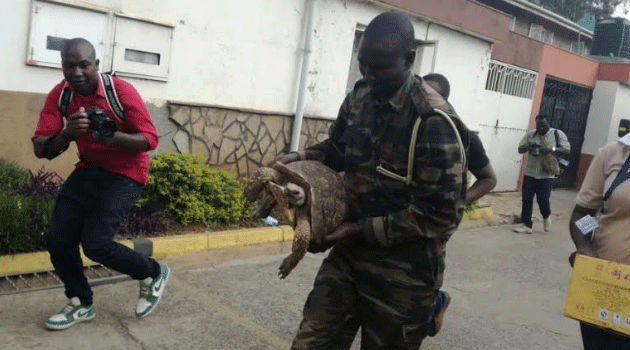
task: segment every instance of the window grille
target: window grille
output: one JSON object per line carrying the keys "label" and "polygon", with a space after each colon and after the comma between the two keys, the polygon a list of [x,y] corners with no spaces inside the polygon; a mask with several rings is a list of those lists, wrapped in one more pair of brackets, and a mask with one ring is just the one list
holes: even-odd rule
{"label": "window grille", "polygon": [[487,81],[486,82],[486,90],[494,91],[514,96],[531,99],[533,98],[536,87],[537,77],[537,73],[512,66],[510,66],[497,62],[490,62]]}

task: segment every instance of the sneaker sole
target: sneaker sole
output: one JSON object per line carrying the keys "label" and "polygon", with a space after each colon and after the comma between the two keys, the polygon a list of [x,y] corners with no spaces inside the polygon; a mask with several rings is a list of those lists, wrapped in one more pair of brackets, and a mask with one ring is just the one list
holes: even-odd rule
{"label": "sneaker sole", "polygon": [[47,323],[44,324],[45,328],[49,329],[50,330],[64,330],[73,326],[77,324],[77,323],[88,322],[94,319],[96,315],[95,314],[85,318],[82,318],[71,323],[63,325],[59,325]]}
{"label": "sneaker sole", "polygon": [[[137,314],[136,312],[136,317],[137,319],[141,319],[146,317],[152,313],[152,312],[157,306],[161,300],[163,293],[158,297],[158,298],[156,302],[143,314]],[[170,276],[170,268],[167,267],[167,274],[164,280],[164,288],[165,288]]]}
{"label": "sneaker sole", "polygon": [[444,306],[441,312],[437,315],[432,317],[431,322],[431,329],[428,335],[431,337],[433,337],[438,334],[441,329],[443,322],[444,315],[451,302],[452,299],[450,295],[446,292],[444,292],[447,296],[446,304]]}

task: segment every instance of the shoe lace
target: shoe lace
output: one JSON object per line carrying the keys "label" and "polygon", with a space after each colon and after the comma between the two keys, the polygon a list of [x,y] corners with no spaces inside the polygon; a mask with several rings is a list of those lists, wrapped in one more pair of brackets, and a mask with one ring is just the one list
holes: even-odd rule
{"label": "shoe lace", "polygon": [[69,303],[63,308],[60,313],[68,313],[74,310],[77,306],[71,303]]}
{"label": "shoe lace", "polygon": [[143,283],[140,283],[140,291],[139,293],[140,297],[144,297],[148,296],[149,292],[149,288],[150,286]]}

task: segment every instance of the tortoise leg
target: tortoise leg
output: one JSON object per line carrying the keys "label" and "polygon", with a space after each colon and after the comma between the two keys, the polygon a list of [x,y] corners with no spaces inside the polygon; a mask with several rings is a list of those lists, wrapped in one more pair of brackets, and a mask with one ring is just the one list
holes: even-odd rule
{"label": "tortoise leg", "polygon": [[257,200],[260,193],[268,182],[272,181],[276,181],[280,178],[281,174],[274,169],[267,167],[259,167],[248,182],[243,192],[245,197],[249,201],[253,201]]}
{"label": "tortoise leg", "polygon": [[284,259],[279,269],[279,275],[281,279],[286,278],[299,262],[306,254],[310,241],[310,225],[308,215],[308,209],[304,207],[296,208],[296,225],[294,238],[292,246],[292,253]]}
{"label": "tortoise leg", "polygon": [[271,210],[276,206],[277,202],[274,196],[266,191],[262,195],[261,194],[262,198],[258,200],[258,206],[251,215],[251,219],[258,219],[266,217],[270,214]]}

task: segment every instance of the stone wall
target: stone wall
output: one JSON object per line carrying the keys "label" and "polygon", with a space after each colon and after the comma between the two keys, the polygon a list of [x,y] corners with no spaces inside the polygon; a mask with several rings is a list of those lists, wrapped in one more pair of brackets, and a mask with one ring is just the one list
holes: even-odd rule
{"label": "stone wall", "polygon": [[[235,174],[239,177],[246,177],[258,167],[272,160],[278,155],[288,151],[292,130],[293,116],[273,114],[263,114],[253,111],[246,111],[210,106],[199,106],[169,102],[169,120],[176,128],[175,132],[170,134],[172,142],[179,153],[199,153],[204,157],[206,164],[212,167],[225,170]],[[324,140],[328,137],[328,130],[332,121],[314,118],[305,118],[302,127],[300,149]],[[168,142],[161,138],[160,143]]]}

